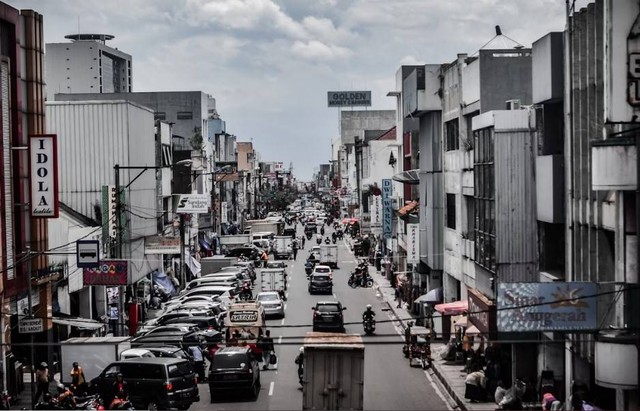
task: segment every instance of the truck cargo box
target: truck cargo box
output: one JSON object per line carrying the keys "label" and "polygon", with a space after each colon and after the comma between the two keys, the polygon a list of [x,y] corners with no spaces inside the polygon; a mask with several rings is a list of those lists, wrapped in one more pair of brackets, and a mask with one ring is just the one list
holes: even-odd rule
{"label": "truck cargo box", "polygon": [[335,410],[346,409],[363,410],[364,378],[364,345],[361,337],[355,334],[308,332],[304,341],[303,410]]}
{"label": "truck cargo box", "polygon": [[71,338],[61,342],[61,370],[60,377],[63,383],[71,383],[71,377],[69,373],[74,362],[78,362],[83,369],[87,383],[99,375],[103,370],[107,366],[112,362],[120,360],[120,353],[131,348],[130,337],[79,337],[77,338]]}
{"label": "truck cargo box", "polygon": [[214,273],[219,272],[222,268],[231,266],[239,260],[235,257],[217,256],[201,258],[201,271],[202,275],[205,275]]}

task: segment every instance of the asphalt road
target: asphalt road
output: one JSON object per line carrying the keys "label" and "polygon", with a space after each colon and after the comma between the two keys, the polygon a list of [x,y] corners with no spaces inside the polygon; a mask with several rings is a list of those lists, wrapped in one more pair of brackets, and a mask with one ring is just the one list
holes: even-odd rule
{"label": "asphalt road", "polygon": [[[306,332],[311,331],[312,313],[311,307],[318,301],[338,299],[347,309],[345,313],[346,332],[362,334],[361,316],[367,304],[371,304],[376,312],[377,323],[376,336],[363,336],[365,344],[364,410],[447,410],[447,404],[434,387],[424,371],[420,367],[410,368],[401,351],[403,341],[385,306],[373,289],[351,289],[347,284],[347,278],[356,265],[355,259],[344,242],[339,241],[339,269],[334,270],[334,295],[308,295],[304,264],[312,242],[307,241],[305,250],[299,250],[297,261],[288,261],[289,284],[285,319],[268,320],[268,325],[275,342],[279,363],[272,369],[261,372],[262,387],[257,400],[229,398],[210,404],[208,385],[200,384],[201,402],[192,405],[191,409],[198,410],[212,409],[227,410],[245,409],[250,410],[289,410],[302,409],[302,396],[297,377],[297,367],[294,362]],[[370,267],[370,273],[376,277],[375,267]]]}

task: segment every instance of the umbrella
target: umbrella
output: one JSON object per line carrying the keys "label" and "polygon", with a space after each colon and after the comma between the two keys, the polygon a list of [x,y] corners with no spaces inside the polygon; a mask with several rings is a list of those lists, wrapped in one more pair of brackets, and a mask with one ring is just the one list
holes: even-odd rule
{"label": "umbrella", "polygon": [[346,224],[350,222],[350,219],[348,218],[343,218],[341,222],[342,224]]}
{"label": "umbrella", "polygon": [[442,301],[442,288],[438,287],[417,298],[414,302],[415,303],[438,303]]}

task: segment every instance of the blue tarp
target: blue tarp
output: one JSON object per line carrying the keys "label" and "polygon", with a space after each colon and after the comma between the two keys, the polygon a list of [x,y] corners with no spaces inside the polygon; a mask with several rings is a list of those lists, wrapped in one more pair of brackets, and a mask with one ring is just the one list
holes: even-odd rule
{"label": "blue tarp", "polygon": [[174,285],[170,277],[164,272],[156,271],[152,271],[152,279],[155,284],[157,284],[165,290],[171,295],[176,295],[177,293],[175,289]]}
{"label": "blue tarp", "polygon": [[203,239],[199,239],[199,243],[202,248],[207,251],[211,251],[211,247],[209,243],[205,240]]}

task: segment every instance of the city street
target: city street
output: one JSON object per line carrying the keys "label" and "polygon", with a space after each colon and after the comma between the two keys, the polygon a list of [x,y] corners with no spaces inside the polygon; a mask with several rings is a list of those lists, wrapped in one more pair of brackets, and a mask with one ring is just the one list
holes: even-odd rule
{"label": "city street", "polygon": [[[394,410],[406,410],[447,409],[447,405],[421,368],[410,368],[401,351],[402,339],[390,318],[381,300],[377,298],[373,289],[351,289],[347,284],[347,278],[355,266],[355,259],[343,241],[339,241],[339,269],[334,271],[334,296],[324,295],[308,295],[304,263],[312,243],[307,241],[305,250],[299,250],[297,261],[288,261],[289,284],[285,318],[268,320],[268,324],[275,342],[279,362],[275,368],[261,372],[262,389],[256,401],[246,399],[242,400],[216,403],[215,409],[257,409],[284,410],[302,408],[302,394],[297,377],[297,367],[294,362],[304,335],[311,330],[312,314],[311,307],[318,301],[338,299],[347,309],[345,313],[346,333],[363,334],[361,316],[367,304],[372,304],[378,323],[375,336],[364,337],[365,348],[364,409]],[[200,384],[201,401],[191,407],[197,410],[210,409],[208,385]],[[371,266],[373,276],[379,276]]]}

